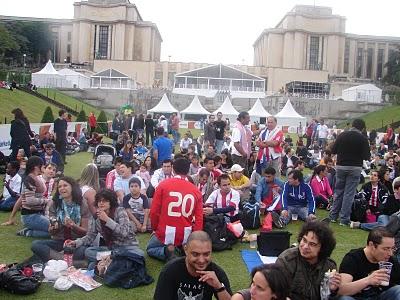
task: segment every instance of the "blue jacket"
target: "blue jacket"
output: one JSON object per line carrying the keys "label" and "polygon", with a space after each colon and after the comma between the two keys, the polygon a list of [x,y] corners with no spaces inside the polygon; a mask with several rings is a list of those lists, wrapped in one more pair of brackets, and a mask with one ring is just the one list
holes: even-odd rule
{"label": "blue jacket", "polygon": [[[266,181],[265,177],[262,177],[257,186],[255,196],[255,200],[259,203],[261,202],[263,198],[267,196],[269,192],[269,186]],[[284,187],[284,183],[278,178],[274,178],[274,184],[278,185],[281,189],[282,191]]]}
{"label": "blue jacket", "polygon": [[291,186],[287,181],[284,185],[282,196],[282,209],[287,210],[289,206],[296,206],[307,207],[308,205],[308,210],[309,214],[315,214],[315,200],[310,186],[302,181],[298,186]]}
{"label": "blue jacket", "polygon": [[[53,163],[56,165],[57,165],[57,171],[63,172],[64,170],[64,164],[62,158],[60,154],[57,150],[53,150],[51,161]],[[44,164],[46,164],[45,156],[46,154],[47,153],[43,152],[40,154],[40,158],[42,159]]]}

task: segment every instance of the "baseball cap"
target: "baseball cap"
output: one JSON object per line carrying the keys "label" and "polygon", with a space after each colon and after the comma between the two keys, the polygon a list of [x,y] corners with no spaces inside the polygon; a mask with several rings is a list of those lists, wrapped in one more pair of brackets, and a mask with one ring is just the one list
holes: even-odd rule
{"label": "baseball cap", "polygon": [[238,164],[234,164],[231,168],[231,172],[240,172],[244,170],[245,169]]}

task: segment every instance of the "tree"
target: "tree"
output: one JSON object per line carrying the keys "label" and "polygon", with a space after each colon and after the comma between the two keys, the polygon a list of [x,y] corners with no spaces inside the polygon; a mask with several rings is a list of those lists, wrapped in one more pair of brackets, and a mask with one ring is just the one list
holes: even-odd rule
{"label": "tree", "polygon": [[53,123],[54,121],[54,116],[52,110],[50,106],[47,106],[45,110],[43,115],[42,120],[41,122],[44,123]]}
{"label": "tree", "polygon": [[400,86],[400,46],[397,46],[397,50],[396,48],[389,56],[388,62],[384,65],[387,69],[387,74],[384,78],[383,80],[386,84],[397,85],[395,86]]}
{"label": "tree", "polygon": [[84,110],[82,109],[79,113],[76,119],[76,122],[87,122],[88,119]]}
{"label": "tree", "polygon": [[108,133],[108,129],[107,118],[105,112],[102,110],[99,115],[97,119],[97,126],[96,131],[103,134],[107,134]]}
{"label": "tree", "polygon": [[2,61],[2,59],[7,51],[15,51],[19,50],[19,46],[11,33],[10,35],[10,33],[6,27],[1,24],[0,25],[0,42],[1,40],[0,47],[0,61]]}

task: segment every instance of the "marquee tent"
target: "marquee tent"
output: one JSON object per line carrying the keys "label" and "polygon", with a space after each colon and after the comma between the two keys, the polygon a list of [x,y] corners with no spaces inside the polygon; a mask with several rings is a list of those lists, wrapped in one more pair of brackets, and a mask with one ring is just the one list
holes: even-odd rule
{"label": "marquee tent", "polygon": [[161,99],[159,103],[154,107],[152,109],[148,110],[148,112],[155,113],[174,113],[174,112],[178,113],[178,110],[173,107],[168,98],[166,94],[164,94]]}
{"label": "marquee tent", "polygon": [[349,88],[342,91],[342,98],[346,101],[364,101],[374,103],[378,103],[382,102],[382,90],[372,84],[362,84],[364,85],[360,85]]}
{"label": "marquee tent", "polygon": [[91,88],[117,89],[135,89],[137,84],[133,81],[126,75],[114,69],[111,68],[106,70],[99,72],[91,76]]}
{"label": "marquee tent", "polygon": [[270,116],[271,114],[266,111],[261,102],[259,98],[257,98],[257,100],[253,106],[248,112],[251,118],[264,118]]}
{"label": "marquee tent", "polygon": [[86,88],[90,88],[90,78],[82,74],[70,69],[66,68],[62,69],[57,72],[64,77],[67,81],[67,85],[68,84],[70,88],[82,88],[80,89]]}
{"label": "marquee tent", "polygon": [[43,69],[35,73],[32,73],[32,84],[37,86],[38,87],[52,88],[55,87],[65,87],[67,84],[66,79],[57,72],[54,68],[52,64],[51,60],[49,60]]}
{"label": "marquee tent", "polygon": [[230,100],[229,96],[226,96],[225,100],[219,108],[212,113],[214,114],[218,114],[216,113],[220,112],[222,113],[224,117],[228,118],[231,123],[236,121],[234,120],[236,120],[239,113],[233,106]]}
{"label": "marquee tent", "polygon": [[202,105],[197,95],[196,94],[193,99],[189,106],[185,109],[180,112],[183,116],[184,117],[187,115],[208,115],[210,114]]}
{"label": "marquee tent", "polygon": [[293,107],[289,99],[288,99],[285,105],[280,112],[275,115],[276,119],[277,117],[277,122],[279,126],[289,126],[298,127],[301,121],[302,126],[304,127],[306,123],[306,118],[297,113]]}

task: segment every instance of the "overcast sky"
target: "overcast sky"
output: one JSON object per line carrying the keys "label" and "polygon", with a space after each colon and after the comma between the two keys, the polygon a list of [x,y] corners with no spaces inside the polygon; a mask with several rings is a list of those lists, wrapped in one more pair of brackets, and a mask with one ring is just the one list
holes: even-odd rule
{"label": "overcast sky", "polygon": [[[347,33],[392,36],[400,36],[400,27],[396,25],[400,9],[400,0],[374,0],[370,1],[354,0],[251,0],[244,1],[231,0],[130,0],[136,4],[143,19],[156,23],[163,39],[161,55],[161,59],[174,61],[237,64],[246,64],[251,65],[253,61],[253,44],[264,28],[272,28],[281,20],[283,16],[297,4],[328,6],[333,8],[333,13],[347,17],[346,28]],[[0,4],[0,15],[57,18],[73,18],[73,0],[15,0]]]}

